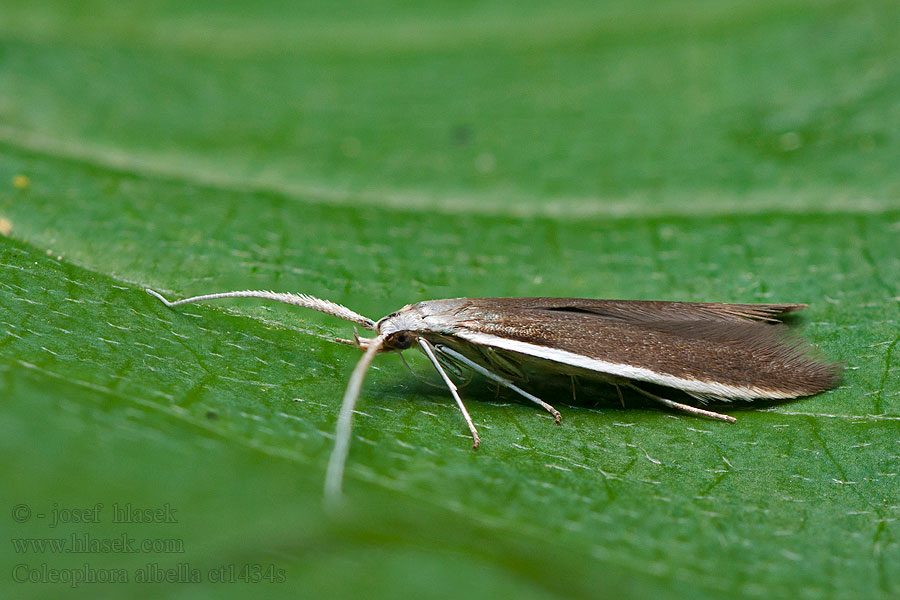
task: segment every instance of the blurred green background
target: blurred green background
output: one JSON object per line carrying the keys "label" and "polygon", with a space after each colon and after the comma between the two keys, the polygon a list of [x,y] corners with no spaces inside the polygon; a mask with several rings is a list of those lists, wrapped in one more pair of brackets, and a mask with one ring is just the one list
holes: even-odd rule
{"label": "blurred green background", "polygon": [[[0,468],[4,516],[3,597],[335,597],[444,597],[895,598],[900,594],[900,387],[896,346],[900,338],[900,7],[896,2],[681,0],[590,2],[65,2],[3,0],[0,9]],[[571,401],[568,389],[545,395],[564,415],[562,424],[477,380],[462,391],[485,442],[476,454],[449,395],[418,382],[393,355],[380,357],[363,390],[348,467],[346,510],[336,515],[322,511],[321,488],[341,393],[359,352],[331,341],[352,327],[315,313],[239,300],[170,311],[142,291],[148,285],[176,297],[232,289],[299,291],[333,299],[375,319],[416,300],[460,296],[572,296],[709,301],[811,303],[799,324],[825,354],[848,365],[845,383],[833,392],[776,406],[734,408],[734,427],[666,413],[629,396],[623,410],[613,392]],[[72,553],[40,548],[28,540],[74,536],[174,540],[174,551]],[[124,569],[131,582],[70,584],[15,581],[44,569]],[[176,508],[176,523],[112,523],[113,504]],[[103,502],[99,523],[49,524],[52,510],[90,508]],[[138,572],[199,573],[200,582],[135,583]],[[210,572],[235,567],[234,581],[215,584]],[[431,377],[423,360],[412,355],[413,369]]]}

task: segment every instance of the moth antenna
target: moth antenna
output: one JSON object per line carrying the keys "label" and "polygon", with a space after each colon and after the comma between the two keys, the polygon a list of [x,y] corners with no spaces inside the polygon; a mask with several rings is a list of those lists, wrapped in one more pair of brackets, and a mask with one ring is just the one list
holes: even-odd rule
{"label": "moth antenna", "polygon": [[326,505],[334,507],[339,504],[342,494],[342,481],[351,438],[353,412],[360,393],[364,377],[374,357],[382,347],[384,342],[384,336],[377,336],[369,341],[362,357],[357,364],[350,378],[343,398],[335,432],[335,443],[329,459],[325,479],[324,494]]}
{"label": "moth antenna", "polygon": [[540,406],[550,413],[554,417],[556,425],[560,423],[562,416],[554,407],[531,394],[523,390],[506,379],[489,371],[477,363],[471,360],[459,353],[449,348],[442,346],[436,346],[438,351],[449,356],[462,363],[486,377],[518,393],[530,401]]}
{"label": "moth antenna", "polygon": [[334,302],[303,294],[280,293],[262,290],[248,290],[209,294],[191,297],[175,301],[169,301],[159,293],[151,289],[146,289],[147,292],[160,300],[169,308],[184,304],[224,298],[257,298],[275,301],[311,309],[331,315],[347,321],[351,321],[370,330],[376,330],[374,321]]}
{"label": "moth antenna", "polygon": [[431,344],[423,338],[419,337],[418,342],[443,379],[446,384],[464,417],[473,438],[473,449],[477,449],[480,444],[480,437],[468,412],[457,391],[457,387],[443,369],[433,351]]}
{"label": "moth antenna", "polygon": [[658,396],[640,388],[630,383],[625,383],[628,387],[653,400],[675,409],[691,414],[732,423],[736,422],[736,419],[730,416],[702,409],[692,406],[680,403]]}

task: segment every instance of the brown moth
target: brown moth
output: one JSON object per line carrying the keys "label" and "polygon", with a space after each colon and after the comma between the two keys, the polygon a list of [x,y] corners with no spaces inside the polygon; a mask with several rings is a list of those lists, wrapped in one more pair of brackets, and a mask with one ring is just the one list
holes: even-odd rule
{"label": "brown moth", "polygon": [[247,290],[204,295],[171,302],[152,290],[146,290],[170,307],[213,299],[244,297],[267,299],[317,310],[355,323],[376,333],[375,337],[340,340],[365,350],[349,381],[342,404],[326,478],[326,496],[333,501],[340,497],[344,466],[348,455],[353,410],[367,369],[376,353],[405,350],[418,345],[435,367],[459,407],[477,448],[481,438],[445,367],[464,366],[512,390],[549,412],[558,424],[562,416],[555,408],[515,384],[525,382],[528,374],[551,373],[596,380],[630,388],[665,406],[695,415],[731,422],[733,417],[663,398],[636,385],[644,382],[681,390],[700,401],[779,400],[814,394],[835,387],[842,378],[842,366],[812,357],[806,344],[789,335],[777,317],[806,308],[805,304],[738,304],[581,299],[575,298],[461,298],[425,301],[406,306],[376,322],[338,304],[306,295]]}

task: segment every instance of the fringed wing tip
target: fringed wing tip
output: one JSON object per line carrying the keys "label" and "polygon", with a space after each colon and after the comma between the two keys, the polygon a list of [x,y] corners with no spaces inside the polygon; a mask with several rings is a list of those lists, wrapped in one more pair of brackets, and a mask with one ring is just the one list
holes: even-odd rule
{"label": "fringed wing tip", "polygon": [[830,390],[836,387],[842,382],[845,371],[845,364],[841,362],[829,362],[815,347],[810,345],[797,335],[786,331],[778,331],[779,327],[774,327],[776,333],[771,339],[774,343],[769,349],[770,353],[761,348],[766,356],[763,364],[757,365],[756,374],[760,391],[758,398],[791,398],[809,396]]}
{"label": "fringed wing tip", "polygon": [[817,375],[818,385],[814,386],[807,395],[810,395],[829,390],[834,388],[841,384],[845,374],[846,364],[842,362],[817,362]]}
{"label": "fringed wing tip", "polygon": [[782,303],[780,304],[727,304],[715,305],[720,311],[734,317],[771,322],[779,322],[779,317],[806,309],[809,305],[801,303]]}
{"label": "fringed wing tip", "polygon": [[772,311],[769,315],[773,316],[780,316],[800,311],[808,308],[808,304],[802,303],[795,303],[791,304],[782,304],[766,305],[770,307]]}

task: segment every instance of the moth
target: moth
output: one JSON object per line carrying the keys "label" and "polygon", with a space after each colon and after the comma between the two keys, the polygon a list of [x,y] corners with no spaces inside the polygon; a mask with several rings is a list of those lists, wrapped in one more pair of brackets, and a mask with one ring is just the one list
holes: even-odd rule
{"label": "moth", "polygon": [[668,399],[640,386],[646,383],[682,391],[702,403],[786,399],[815,394],[835,387],[842,378],[842,366],[815,358],[802,340],[789,335],[779,317],[807,308],[805,304],[738,304],[562,298],[456,298],[414,303],[375,321],[333,302],[306,295],[254,290],[215,293],[171,301],[150,289],[146,290],[169,307],[224,298],[259,298],[309,308],[349,321],[376,333],[370,338],[338,339],[365,351],[350,377],[342,402],[325,483],[326,498],[339,499],[349,446],[352,416],[366,372],[376,354],[419,348],[434,366],[455,401],[471,433],[474,449],[480,445],[480,436],[449,372],[465,367],[513,391],[551,414],[558,425],[562,415],[551,405],[522,388],[531,377],[553,375],[600,381],[614,385],[621,395],[621,387],[627,387],[673,410],[733,423],[733,417]]}

